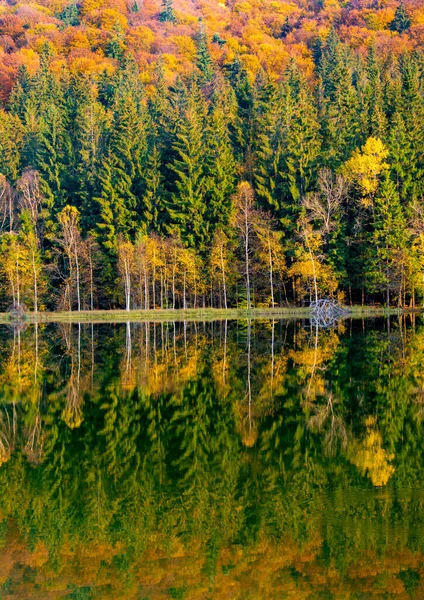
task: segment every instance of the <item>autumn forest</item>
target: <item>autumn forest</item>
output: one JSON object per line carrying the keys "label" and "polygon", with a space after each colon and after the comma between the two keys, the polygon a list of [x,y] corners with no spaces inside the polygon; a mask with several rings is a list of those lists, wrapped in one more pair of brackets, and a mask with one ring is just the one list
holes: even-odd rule
{"label": "autumn forest", "polygon": [[346,303],[419,307],[424,299],[424,10],[420,2],[309,0],[282,1],[256,0],[162,0],[102,0],[21,2],[12,0],[0,3],[0,312],[15,304],[25,304],[30,311],[63,310],[301,306],[322,295]]}

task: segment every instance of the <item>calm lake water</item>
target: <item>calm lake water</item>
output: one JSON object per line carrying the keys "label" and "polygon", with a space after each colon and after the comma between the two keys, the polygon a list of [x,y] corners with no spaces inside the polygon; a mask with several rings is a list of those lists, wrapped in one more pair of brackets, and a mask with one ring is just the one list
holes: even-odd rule
{"label": "calm lake water", "polygon": [[424,599],[424,321],[418,316],[385,319],[343,321],[337,328],[320,330],[308,322],[273,321],[94,325],[32,325],[21,331],[0,326],[0,598],[89,600],[206,599]]}

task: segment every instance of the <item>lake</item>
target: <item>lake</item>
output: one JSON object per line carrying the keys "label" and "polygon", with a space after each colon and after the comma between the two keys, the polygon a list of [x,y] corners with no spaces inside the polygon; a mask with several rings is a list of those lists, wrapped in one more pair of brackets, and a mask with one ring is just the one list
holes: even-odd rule
{"label": "lake", "polygon": [[118,600],[179,599],[424,599],[424,319],[413,314],[387,319],[345,320],[333,328],[321,329],[309,321],[269,320],[246,321],[28,325],[22,329],[0,326],[0,598],[52,600],[57,598]]}

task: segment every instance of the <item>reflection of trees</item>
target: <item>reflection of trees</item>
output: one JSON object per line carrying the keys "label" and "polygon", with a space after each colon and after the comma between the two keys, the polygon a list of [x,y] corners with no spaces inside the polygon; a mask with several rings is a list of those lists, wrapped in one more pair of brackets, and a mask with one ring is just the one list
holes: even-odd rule
{"label": "reflection of trees", "polygon": [[62,417],[68,427],[72,429],[80,427],[83,419],[83,410],[82,412],[83,399],[81,387],[81,323],[77,323],[77,339],[75,344],[73,333],[73,326],[70,324],[63,327],[64,338],[66,345],[66,353],[70,360],[70,373],[66,384],[65,401],[65,406],[62,413]]}
{"label": "reflection of trees", "polygon": [[[95,328],[95,335],[73,326],[57,336],[57,328],[39,334],[39,375],[34,378],[34,362],[28,361],[31,384],[21,401],[0,406],[0,458],[5,457],[0,473],[0,514],[13,519],[20,531],[31,532],[31,545],[46,544],[31,555],[33,577],[23,592],[12,563],[10,574],[17,597],[31,596],[33,579],[40,586],[39,597],[49,597],[43,586],[53,581],[59,590],[85,584],[102,587],[115,597],[140,597],[140,586],[152,585],[146,593],[167,595],[171,584],[182,589],[189,579],[193,595],[209,588],[211,597],[247,596],[239,581],[248,581],[257,597],[283,597],[293,592],[313,597],[330,592],[337,598],[342,590],[369,595],[390,577],[401,586],[400,570],[414,569],[424,577],[421,496],[402,497],[411,481],[420,482],[424,475],[422,428],[417,418],[424,334],[422,329],[403,331],[404,344],[398,342],[396,324],[392,322],[389,340],[385,328],[366,335],[353,329],[352,337],[329,331],[312,332],[296,326],[272,323],[244,325],[230,323],[210,324],[131,324],[130,349],[127,327]],[[26,370],[24,356],[34,355],[35,338],[30,329],[22,334],[20,354],[21,378]],[[0,342],[5,361],[0,367],[1,387],[17,370],[7,370],[13,350],[11,339]],[[84,419],[72,430],[63,420],[63,409],[79,401]],[[15,528],[9,533],[8,546],[25,566],[31,559],[16,550]],[[21,449],[37,468],[29,465],[13,448]],[[133,385],[122,385],[129,371]]]}
{"label": "reflection of trees", "polygon": [[45,435],[43,428],[41,415],[39,410],[37,410],[33,423],[24,429],[24,438],[26,441],[22,451],[27,458],[29,462],[36,465],[42,463],[44,458],[44,449]]}
{"label": "reflection of trees", "polygon": [[307,419],[307,425],[309,429],[320,433],[324,432],[324,439],[323,443],[325,451],[328,456],[335,456],[338,450],[344,450],[347,446],[347,437],[346,424],[344,419],[340,412],[339,403],[332,393],[328,393],[322,402],[313,403],[311,406],[312,415]]}
{"label": "reflection of trees", "polygon": [[5,406],[0,408],[0,466],[4,463],[8,461],[13,451],[15,445],[17,428],[16,423],[16,408],[14,403],[11,408]]}

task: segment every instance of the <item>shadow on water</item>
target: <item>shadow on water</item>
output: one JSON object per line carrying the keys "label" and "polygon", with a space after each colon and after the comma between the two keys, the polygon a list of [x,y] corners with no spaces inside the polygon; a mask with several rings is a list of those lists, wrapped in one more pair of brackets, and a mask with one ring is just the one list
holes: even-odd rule
{"label": "shadow on water", "polygon": [[424,407],[424,323],[420,317],[403,315],[389,319],[345,320],[329,328],[320,328],[315,321],[249,320],[245,321],[30,325],[24,329],[0,327],[0,598],[241,598],[424,598],[424,482],[423,429]]}

